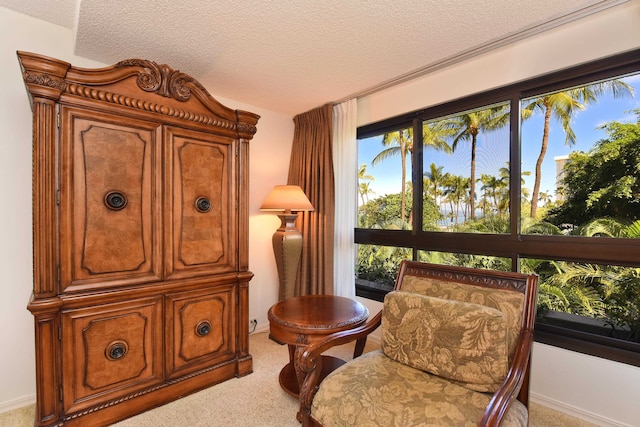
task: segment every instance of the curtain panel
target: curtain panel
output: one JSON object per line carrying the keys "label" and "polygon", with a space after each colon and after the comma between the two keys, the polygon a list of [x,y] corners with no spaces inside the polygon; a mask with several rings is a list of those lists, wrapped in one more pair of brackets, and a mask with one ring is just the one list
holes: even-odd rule
{"label": "curtain panel", "polygon": [[355,262],[356,246],[354,242],[354,231],[357,219],[358,181],[357,148],[357,101],[355,98],[333,106],[333,152],[335,180],[335,217],[340,219],[335,223],[334,257],[334,295],[355,299]]}
{"label": "curtain panel", "polygon": [[314,212],[300,212],[296,225],[303,235],[303,248],[295,288],[295,295],[334,294],[333,270],[334,264],[334,227],[335,191],[332,146],[332,105],[328,104],[294,117],[294,135],[289,168],[288,185],[300,185],[314,207]]}

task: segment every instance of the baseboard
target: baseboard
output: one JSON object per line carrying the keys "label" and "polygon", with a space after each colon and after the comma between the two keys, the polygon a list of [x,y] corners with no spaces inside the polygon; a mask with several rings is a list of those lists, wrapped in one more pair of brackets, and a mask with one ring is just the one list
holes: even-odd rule
{"label": "baseboard", "polygon": [[269,325],[268,323],[264,324],[257,324],[256,329],[250,334],[255,334],[260,333],[269,332]]}
{"label": "baseboard", "polygon": [[588,422],[603,427],[631,427],[633,426],[610,419],[594,413],[549,398],[530,391],[530,401],[568,415]]}
{"label": "baseboard", "polygon": [[36,400],[36,395],[35,394],[27,396],[18,399],[6,402],[0,402],[0,413],[8,412],[17,409],[34,404],[35,404]]}

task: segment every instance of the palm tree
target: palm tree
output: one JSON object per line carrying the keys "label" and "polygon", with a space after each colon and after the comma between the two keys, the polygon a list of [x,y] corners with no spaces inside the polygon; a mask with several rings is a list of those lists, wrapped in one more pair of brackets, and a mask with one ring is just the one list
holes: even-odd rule
{"label": "palm tree", "polygon": [[585,264],[575,264],[558,262],[559,272],[549,279],[550,288],[569,297],[563,305],[564,310],[559,310],[603,319],[612,328],[611,335],[636,342],[640,342],[640,321],[637,316],[640,308],[640,269],[636,268],[607,265]]}
{"label": "palm tree", "polygon": [[[538,313],[543,316],[547,310],[579,314],[585,316],[600,318],[611,326],[611,334],[635,342],[640,342],[640,319],[637,315],[640,311],[640,268],[627,267],[612,265],[585,264],[556,261],[547,261],[524,257],[521,261],[521,269],[525,272],[537,272],[541,276],[538,298]],[[640,238],[640,219],[628,225],[609,218],[601,218],[592,221],[576,230],[575,234],[588,237],[615,238]],[[563,234],[561,230],[552,224],[529,218],[523,218],[523,232],[529,234],[558,235]]]}
{"label": "palm tree", "polygon": [[539,195],[538,199],[541,203],[542,201],[542,206],[544,207],[552,201],[552,198],[550,193],[546,192],[540,192]]}
{"label": "palm tree", "polygon": [[370,187],[370,181],[376,180],[374,176],[367,174],[366,170],[367,166],[366,164],[361,164],[358,170],[358,180],[359,184],[358,189],[362,204],[364,206],[368,200],[368,194],[376,194]]}
{"label": "palm tree", "polygon": [[431,163],[429,171],[424,173],[425,181],[424,189],[425,193],[429,190],[432,194],[433,198],[435,204],[439,207],[438,196],[440,194],[439,187],[441,187],[446,176],[443,172],[444,166],[437,167],[435,163]]}
{"label": "palm tree", "polygon": [[[506,166],[499,169],[500,180],[499,189],[499,202],[498,207],[499,213],[505,212],[510,208],[509,202],[510,196],[509,192],[510,180],[510,163],[506,161]],[[530,176],[532,172],[528,171],[521,171],[521,180],[520,178],[521,193],[522,197],[528,194],[528,190],[523,187],[525,183],[524,176]]]}
{"label": "palm tree", "polygon": [[637,220],[628,225],[614,219],[608,218],[600,218],[591,221],[578,229],[579,235],[589,237],[602,237],[625,238],[640,238],[640,220]]}
{"label": "palm tree", "polygon": [[411,128],[407,128],[396,131],[385,133],[383,137],[382,144],[386,148],[376,155],[372,161],[372,165],[374,166],[389,158],[400,154],[401,160],[401,207],[400,214],[403,221],[405,217],[406,195],[405,189],[406,183],[407,155],[411,153],[413,146],[413,133]]}
{"label": "palm tree", "polygon": [[443,127],[441,122],[429,122],[423,124],[422,130],[423,146],[432,148],[438,151],[441,151],[448,154],[452,152],[452,147],[447,142],[448,137],[452,136],[452,132],[449,130]]}
{"label": "palm tree", "polygon": [[364,207],[369,200],[369,195],[371,194],[375,194],[375,192],[371,189],[370,184],[370,182],[361,182],[358,187],[358,191],[360,196],[361,201],[361,205]]}
{"label": "palm tree", "polygon": [[[640,342],[640,288],[640,268],[626,267],[611,265],[596,265],[588,264],[581,267],[582,279],[591,283],[596,283],[601,289],[607,321],[612,328],[613,333],[627,335],[626,339],[631,341]],[[577,230],[579,235],[590,237],[627,238],[636,239],[640,238],[640,219],[628,224],[609,218],[601,218],[590,221]]]}
{"label": "palm tree", "polygon": [[489,199],[492,201],[491,205],[495,210],[498,215],[500,212],[500,208],[498,198],[499,192],[503,184],[501,180],[493,175],[481,174],[480,182],[483,184],[481,188],[483,192],[483,197],[485,201],[485,214],[487,213],[489,205],[488,200]]}
{"label": "palm tree", "polygon": [[443,121],[441,125],[445,129],[454,133],[453,141],[451,146],[454,151],[462,140],[471,142],[471,167],[469,200],[470,210],[470,218],[475,220],[475,187],[476,155],[477,137],[480,132],[494,130],[506,126],[509,122],[509,108],[507,104],[495,107],[469,112]]}
{"label": "palm tree", "polygon": [[371,175],[367,174],[367,165],[365,164],[361,164],[358,170],[358,180],[364,180],[371,181],[375,180],[375,177]]}
{"label": "palm tree", "polygon": [[[445,182],[445,200],[450,203],[451,215],[452,223],[455,219],[455,223],[457,226],[460,213],[460,207],[469,187],[469,179],[458,175],[454,175],[446,174],[447,178]],[[465,211],[463,211],[464,218],[466,221],[467,216]]]}
{"label": "palm tree", "polygon": [[570,147],[576,143],[576,136],[571,126],[572,119],[577,112],[585,109],[588,104],[597,102],[598,97],[606,93],[610,93],[616,98],[628,95],[633,96],[633,87],[619,80],[614,79],[577,88],[549,94],[536,98],[525,100],[522,110],[522,119],[525,120],[533,116],[534,112],[541,111],[544,115],[544,121],[541,147],[535,168],[535,179],[533,191],[531,197],[531,205],[530,216],[535,218],[539,196],[541,177],[541,167],[548,148],[550,122],[552,116],[560,122],[565,135],[565,144]]}
{"label": "palm tree", "polygon": [[591,279],[599,274],[593,271],[594,266],[553,261],[549,263],[554,266],[557,273],[543,280],[540,284],[540,302],[548,309],[591,317],[602,317],[604,313],[604,304]]}
{"label": "palm tree", "polygon": [[[387,159],[399,155],[401,156],[401,217],[404,221],[406,209],[406,184],[407,162],[407,156],[413,152],[413,128],[407,128],[383,134],[382,145],[386,148],[376,155],[372,161],[372,165],[374,166]],[[422,134],[423,146],[430,147],[440,151],[450,152],[451,150],[445,139],[446,131],[431,123],[423,125]]]}
{"label": "palm tree", "polygon": [[548,222],[544,221],[540,221],[530,217],[524,217],[521,221],[521,229],[523,234],[555,235],[562,235],[563,233],[561,229],[554,225]]}

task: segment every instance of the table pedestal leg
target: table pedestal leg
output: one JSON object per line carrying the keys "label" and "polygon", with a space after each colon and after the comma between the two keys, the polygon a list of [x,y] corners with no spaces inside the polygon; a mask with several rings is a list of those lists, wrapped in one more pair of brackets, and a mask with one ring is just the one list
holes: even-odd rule
{"label": "table pedestal leg", "polygon": [[[299,392],[300,386],[298,382],[298,376],[293,362],[290,362],[282,369],[279,375],[279,381],[282,388],[290,395],[297,398],[299,397]],[[322,361],[321,380],[338,367],[346,362],[336,357],[328,356],[322,356]],[[301,377],[303,381],[305,377]]]}

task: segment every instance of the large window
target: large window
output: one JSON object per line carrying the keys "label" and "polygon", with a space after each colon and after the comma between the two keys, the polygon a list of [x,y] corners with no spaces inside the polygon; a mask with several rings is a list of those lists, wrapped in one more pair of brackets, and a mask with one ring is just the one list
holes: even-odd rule
{"label": "large window", "polygon": [[359,249],[356,270],[357,295],[380,300],[391,288],[401,258],[448,264],[537,273],[540,277],[536,340],[640,366],[640,207],[640,50],[608,59],[358,128],[359,192],[358,227],[354,236]]}

